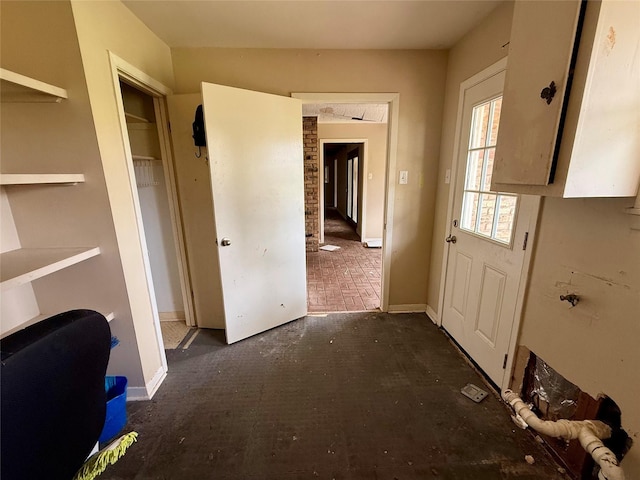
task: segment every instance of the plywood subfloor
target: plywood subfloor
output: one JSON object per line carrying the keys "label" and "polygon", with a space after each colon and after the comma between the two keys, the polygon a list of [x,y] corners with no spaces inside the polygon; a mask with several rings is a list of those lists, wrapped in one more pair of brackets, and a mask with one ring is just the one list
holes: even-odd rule
{"label": "plywood subfloor", "polygon": [[191,328],[186,325],[184,321],[162,321],[160,322],[164,345],[165,350],[176,349],[185,338],[191,329]]}

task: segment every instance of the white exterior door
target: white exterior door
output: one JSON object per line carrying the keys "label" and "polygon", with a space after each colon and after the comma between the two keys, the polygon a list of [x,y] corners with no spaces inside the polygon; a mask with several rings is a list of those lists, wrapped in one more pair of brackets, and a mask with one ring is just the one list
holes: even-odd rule
{"label": "white exterior door", "polygon": [[489,191],[497,138],[504,80],[504,70],[464,90],[456,174],[454,181],[454,199],[450,234],[447,240],[449,247],[446,276],[442,324],[445,329],[495,383],[502,386],[511,335],[515,321],[516,303],[525,253],[523,248],[529,224],[529,217],[537,213],[537,200],[532,197],[504,194]]}
{"label": "white exterior door", "polygon": [[306,315],[306,281],[302,111],[300,100],[212,84],[202,83],[204,116],[211,176],[211,183],[227,342],[232,343]]}

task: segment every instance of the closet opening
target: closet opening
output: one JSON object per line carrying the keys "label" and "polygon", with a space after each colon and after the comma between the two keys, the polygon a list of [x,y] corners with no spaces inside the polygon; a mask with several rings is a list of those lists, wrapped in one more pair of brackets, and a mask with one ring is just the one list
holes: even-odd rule
{"label": "closet opening", "polygon": [[188,337],[195,323],[182,234],[182,229],[167,130],[162,119],[166,118],[164,97],[155,97],[121,79],[119,83],[125,115],[127,139],[130,148],[135,184],[134,195],[137,199],[148,260],[149,286],[154,299],[165,349],[175,349]]}

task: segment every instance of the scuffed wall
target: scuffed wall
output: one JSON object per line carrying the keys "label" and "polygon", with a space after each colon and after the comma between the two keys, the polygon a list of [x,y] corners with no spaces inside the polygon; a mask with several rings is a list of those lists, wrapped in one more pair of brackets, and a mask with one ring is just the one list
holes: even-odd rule
{"label": "scuffed wall", "polygon": [[409,170],[409,184],[397,186],[397,171],[389,173],[396,183],[394,203],[393,236],[391,255],[389,301],[390,305],[424,305],[426,301],[427,283],[430,260],[433,221],[435,210],[435,188],[441,132],[442,113],[447,51],[401,50],[295,50],[200,48],[173,48],[172,52],[177,93],[193,93],[198,91],[203,81],[287,96],[294,92],[358,92],[399,93],[399,110],[397,170]]}

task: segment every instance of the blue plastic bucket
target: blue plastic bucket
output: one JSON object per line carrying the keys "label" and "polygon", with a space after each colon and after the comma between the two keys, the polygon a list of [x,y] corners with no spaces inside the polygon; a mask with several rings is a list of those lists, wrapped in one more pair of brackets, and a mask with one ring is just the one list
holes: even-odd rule
{"label": "blue plastic bucket", "polygon": [[99,442],[107,442],[117,435],[124,427],[127,421],[126,402],[127,378],[123,376],[105,376],[105,388],[107,396],[106,416],[104,426],[99,438]]}

